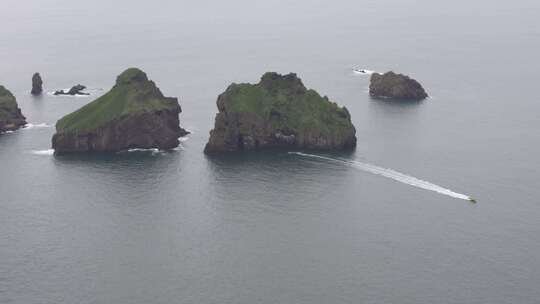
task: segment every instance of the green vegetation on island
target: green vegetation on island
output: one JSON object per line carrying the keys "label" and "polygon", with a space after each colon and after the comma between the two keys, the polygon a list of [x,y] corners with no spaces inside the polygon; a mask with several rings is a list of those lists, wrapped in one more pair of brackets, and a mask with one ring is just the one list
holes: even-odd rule
{"label": "green vegetation on island", "polygon": [[165,97],[153,81],[149,80],[144,72],[136,68],[130,68],[119,75],[113,88],[107,93],[76,111],[60,119],[56,124],[57,133],[53,137],[53,147],[56,153],[81,152],[95,151],[100,152],[111,152],[134,148],[148,148],[171,149],[179,145],[178,137],[185,135],[186,131],[180,128],[178,115],[181,111],[177,98],[171,97]]}
{"label": "green vegetation on island", "polygon": [[268,147],[295,147],[309,149],[341,149],[354,147],[356,143],[355,130],[351,122],[350,114],[345,107],[340,107],[326,97],[320,96],[316,91],[306,88],[298,77],[294,74],[282,75],[275,73],[265,73],[258,84],[231,84],[225,92],[218,97],[217,105],[220,112],[216,118],[216,124],[205,150],[207,152],[246,150]]}
{"label": "green vegetation on island", "polygon": [[26,120],[18,106],[15,96],[7,89],[4,86],[0,85],[0,133],[8,131],[13,131],[25,125],[26,124]]}
{"label": "green vegetation on island", "polygon": [[56,126],[57,130],[68,131],[76,131],[83,132],[99,128],[114,120],[126,115],[130,115],[145,112],[152,112],[160,110],[175,109],[178,105],[177,98],[165,98],[153,81],[149,81],[145,73],[139,69],[135,68],[129,68],[117,77],[116,85],[108,92],[94,101],[84,106],[80,109],[64,117],[57,122]]}

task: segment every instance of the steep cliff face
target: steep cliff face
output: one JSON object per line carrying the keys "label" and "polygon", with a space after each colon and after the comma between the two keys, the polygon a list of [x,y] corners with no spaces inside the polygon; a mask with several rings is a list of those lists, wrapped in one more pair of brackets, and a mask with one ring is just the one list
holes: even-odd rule
{"label": "steep cliff face", "polygon": [[56,125],[56,133],[52,139],[52,146],[56,153],[87,152],[114,152],[134,148],[150,149],[148,148],[169,149],[177,147],[179,143],[178,138],[188,133],[179,126],[179,114],[181,110],[177,98],[164,97],[153,81],[148,80],[146,74],[139,69],[131,68],[119,75],[115,85],[109,92],[78,110],[60,119]]}
{"label": "steep cliff face", "polygon": [[0,133],[8,131],[13,131],[18,129],[26,124],[26,119],[22,114],[20,109],[13,94],[3,86],[0,85]]}
{"label": "steep cliff face", "polygon": [[421,100],[426,98],[429,96],[419,82],[405,75],[395,73],[391,71],[384,74],[376,73],[372,74],[369,90],[370,95],[374,97],[399,99],[414,100]]}
{"label": "steep cliff face", "polygon": [[258,84],[232,84],[218,97],[217,104],[219,112],[216,117],[214,129],[210,133],[210,138],[205,148],[206,153],[224,152],[270,148],[288,148],[301,149],[336,150],[352,148],[356,146],[355,129],[351,122],[350,115],[346,108],[341,108],[335,103],[329,101],[327,97],[321,97],[316,91],[307,89],[295,74],[282,75],[275,73],[265,73]]}

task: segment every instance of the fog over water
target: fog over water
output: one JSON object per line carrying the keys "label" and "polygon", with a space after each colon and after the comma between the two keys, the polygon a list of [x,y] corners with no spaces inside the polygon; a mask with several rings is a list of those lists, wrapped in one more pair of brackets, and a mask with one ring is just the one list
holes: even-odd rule
{"label": "fog over water", "polygon": [[[0,136],[0,303],[415,303],[537,303],[540,298],[540,167],[540,102],[536,94],[540,65],[540,1],[430,1],[426,0],[344,1],[131,1],[3,0],[0,12],[0,83],[14,93],[30,127]],[[257,82],[266,71],[296,72],[306,85],[349,109],[357,132],[358,148],[350,153],[313,153],[316,157],[284,152],[252,153],[206,157],[202,152],[217,111],[216,98],[232,82]],[[193,132],[175,152],[135,151],[110,155],[52,156],[51,143],[55,121],[105,93],[123,70],[134,65],[145,71],[166,96],[178,96],[182,108],[181,125]],[[425,101],[408,103],[372,100],[368,95],[369,76],[352,72],[354,68],[385,72],[389,70],[408,74],[421,81],[431,97]],[[47,93],[81,83],[91,88],[91,97],[43,96],[36,99],[29,94],[33,72],[41,72]],[[477,205],[455,197],[459,194],[476,198]],[[457,195],[444,195],[444,189]]]}

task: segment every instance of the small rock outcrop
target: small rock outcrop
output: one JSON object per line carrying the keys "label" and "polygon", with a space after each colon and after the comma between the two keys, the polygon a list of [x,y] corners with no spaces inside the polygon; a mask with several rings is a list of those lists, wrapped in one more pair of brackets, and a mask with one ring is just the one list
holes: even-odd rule
{"label": "small rock outcrop", "polygon": [[8,131],[13,131],[18,129],[26,124],[26,118],[22,114],[20,109],[13,94],[3,86],[0,85],[0,133]]}
{"label": "small rock outcrop", "polygon": [[41,77],[39,73],[34,73],[32,77],[32,85],[31,94],[36,96],[42,94],[43,88],[42,89],[43,82]]}
{"label": "small rock outcrop", "polygon": [[381,98],[388,98],[408,100],[421,100],[426,98],[429,96],[419,82],[405,75],[395,73],[391,71],[384,74],[376,73],[372,74],[369,90],[369,94],[374,97]]}
{"label": "small rock outcrop", "polygon": [[265,73],[258,84],[232,84],[217,98],[217,105],[219,112],[216,116],[214,129],[210,133],[210,137],[205,149],[206,153],[226,152],[272,148],[308,149],[323,150],[339,150],[352,148],[356,146],[356,132],[347,109],[329,101],[327,97],[322,97],[315,91],[306,88],[296,74],[281,75],[276,73]]}
{"label": "small rock outcrop", "polygon": [[172,149],[179,145],[178,138],[188,133],[179,126],[179,114],[181,110],[177,98],[171,97],[165,97],[153,81],[149,80],[144,72],[136,68],[130,68],[119,75],[113,88],[107,93],[76,111],[60,119],[56,124],[56,132],[52,139],[52,146],[57,154],[77,152],[115,152],[134,148],[149,149],[153,148],[164,149]]}
{"label": "small rock outcrop", "polygon": [[86,89],[86,86],[79,84],[78,84],[74,86],[67,91],[63,90],[58,90],[54,92],[54,95],[91,95],[88,93],[82,91]]}

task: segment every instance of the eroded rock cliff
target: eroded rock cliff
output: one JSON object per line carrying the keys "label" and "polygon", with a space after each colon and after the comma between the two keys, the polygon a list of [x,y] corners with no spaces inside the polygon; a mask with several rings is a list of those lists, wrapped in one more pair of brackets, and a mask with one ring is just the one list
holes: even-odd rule
{"label": "eroded rock cliff", "polygon": [[210,133],[210,137],[205,149],[206,153],[224,152],[270,148],[312,149],[323,150],[338,150],[356,147],[356,132],[347,109],[329,101],[327,97],[322,97],[315,91],[306,88],[296,74],[281,75],[276,73],[265,73],[258,84],[232,84],[218,97],[217,104],[219,112],[216,116],[214,129]]}
{"label": "eroded rock cliff", "polygon": [[371,77],[369,92],[371,96],[381,98],[388,98],[410,100],[421,100],[426,98],[429,96],[419,82],[403,74],[397,74],[391,71],[384,74],[374,73]]}
{"label": "eroded rock cliff", "polygon": [[52,139],[52,146],[56,153],[87,152],[114,152],[134,148],[151,149],[149,148],[170,149],[177,147],[179,143],[178,138],[188,133],[179,126],[179,114],[181,110],[177,98],[165,97],[153,81],[149,80],[144,72],[135,68],[130,68],[117,77],[116,84],[109,92],[78,110],[60,119],[56,125],[56,133]]}

